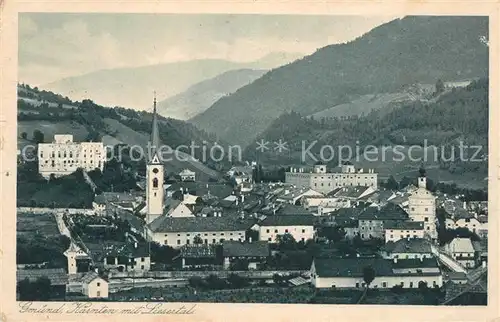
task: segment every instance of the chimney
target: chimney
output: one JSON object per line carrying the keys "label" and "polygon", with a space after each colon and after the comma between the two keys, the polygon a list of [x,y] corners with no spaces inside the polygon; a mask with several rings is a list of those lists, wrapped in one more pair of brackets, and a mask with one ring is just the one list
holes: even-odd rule
{"label": "chimney", "polygon": [[[252,237],[249,237],[249,243],[252,243]],[[483,263],[485,263],[484,261]]]}
{"label": "chimney", "polygon": [[394,264],[395,262],[396,264],[398,260],[395,256],[393,259]]}
{"label": "chimney", "polygon": [[136,241],[134,244],[134,248],[137,248],[138,247],[138,243]]}
{"label": "chimney", "polygon": [[467,209],[467,204],[465,200],[463,203],[463,207],[466,211]]}

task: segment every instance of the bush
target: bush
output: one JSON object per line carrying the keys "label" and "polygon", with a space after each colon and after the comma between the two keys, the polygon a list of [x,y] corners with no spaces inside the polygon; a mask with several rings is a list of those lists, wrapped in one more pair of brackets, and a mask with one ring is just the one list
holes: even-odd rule
{"label": "bush", "polygon": [[391,288],[391,291],[397,294],[402,294],[404,292],[403,287],[402,285],[396,285]]}

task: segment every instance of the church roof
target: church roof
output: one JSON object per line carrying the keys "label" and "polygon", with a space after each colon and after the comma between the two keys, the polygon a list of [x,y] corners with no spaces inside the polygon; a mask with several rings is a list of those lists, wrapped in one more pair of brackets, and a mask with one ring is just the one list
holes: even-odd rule
{"label": "church roof", "polygon": [[158,150],[160,147],[159,131],[157,118],[156,101],[156,95],[155,93],[154,102],[153,112],[152,129],[150,142],[153,149],[149,162],[152,163],[157,163],[159,162],[158,155]]}

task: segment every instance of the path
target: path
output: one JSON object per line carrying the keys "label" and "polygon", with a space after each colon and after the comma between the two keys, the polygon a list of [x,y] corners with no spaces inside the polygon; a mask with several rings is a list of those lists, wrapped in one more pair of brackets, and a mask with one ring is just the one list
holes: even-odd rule
{"label": "path", "polygon": [[467,269],[466,269],[459,263],[454,259],[440,250],[437,246],[433,245],[431,245],[431,250],[433,254],[437,257],[439,261],[452,270],[456,272],[462,272],[467,274]]}

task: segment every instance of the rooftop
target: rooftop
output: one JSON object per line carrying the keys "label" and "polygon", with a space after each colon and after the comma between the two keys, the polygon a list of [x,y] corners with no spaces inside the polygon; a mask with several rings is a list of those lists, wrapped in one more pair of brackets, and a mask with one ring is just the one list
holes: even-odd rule
{"label": "rooftop", "polygon": [[51,285],[66,285],[68,281],[68,275],[63,268],[53,268],[49,269],[29,269],[25,270],[19,269],[16,272],[17,283],[27,278],[28,278],[30,282],[35,282],[39,278],[43,277],[47,277],[51,281]]}
{"label": "rooftop", "polygon": [[379,209],[376,207],[368,207],[360,214],[359,219],[362,220],[381,220],[385,221],[392,220],[407,220],[409,217],[408,213],[399,206],[391,203],[389,203],[383,207]]}
{"label": "rooftop", "polygon": [[316,222],[316,216],[309,214],[305,214],[303,215],[275,215],[266,217],[259,225],[262,226],[313,226]]}
{"label": "rooftop", "polygon": [[384,228],[386,229],[407,230],[423,230],[424,228],[424,224],[423,222],[411,221],[399,221],[389,220],[391,221],[386,221],[384,224]]}
{"label": "rooftop", "polygon": [[270,255],[270,250],[268,242],[260,242],[262,241],[252,242],[224,241],[222,245],[224,257],[266,257]]}
{"label": "rooftop", "polygon": [[405,239],[401,239],[395,242],[389,241],[391,242],[386,243],[384,247],[386,251],[393,253],[431,253],[431,247],[428,241],[424,239],[420,238],[414,238],[409,240]]}
{"label": "rooftop", "polygon": [[181,257],[190,258],[208,258],[206,257],[215,258],[216,256],[216,249],[215,245],[199,244],[191,244],[189,245],[184,245],[180,250],[180,255]]}
{"label": "rooftop", "polygon": [[188,217],[174,218],[163,216],[156,219],[151,223],[149,224],[149,228],[154,232],[191,232],[214,231],[242,231],[251,227],[255,223],[251,220],[246,220],[223,217]]}

